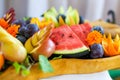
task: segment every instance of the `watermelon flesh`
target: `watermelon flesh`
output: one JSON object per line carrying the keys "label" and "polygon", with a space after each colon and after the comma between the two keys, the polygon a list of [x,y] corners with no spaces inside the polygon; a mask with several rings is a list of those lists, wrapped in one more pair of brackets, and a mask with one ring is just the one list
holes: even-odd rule
{"label": "watermelon flesh", "polygon": [[85,42],[86,37],[84,33],[82,28],[80,27],[82,26],[77,25],[72,26],[70,27],[72,30],[80,39],[86,46],[87,44],[86,40]]}
{"label": "watermelon flesh", "polygon": [[63,54],[67,54],[67,53],[71,54],[80,52],[85,50],[89,50],[88,49],[76,34],[72,31],[70,27],[66,25],[62,26],[59,27],[54,29],[51,36],[50,35],[51,40],[55,43],[56,47],[55,51],[56,55],[58,53],[59,55],[59,53]]}
{"label": "watermelon flesh", "polygon": [[91,29],[91,25],[87,23],[79,25],[75,25],[70,27],[72,30],[80,39],[87,47],[88,45],[86,40],[87,36]]}
{"label": "watermelon flesh", "polygon": [[82,28],[85,35],[87,37],[88,34],[91,30],[92,26],[88,23],[83,23],[85,24],[81,24],[80,27]]}

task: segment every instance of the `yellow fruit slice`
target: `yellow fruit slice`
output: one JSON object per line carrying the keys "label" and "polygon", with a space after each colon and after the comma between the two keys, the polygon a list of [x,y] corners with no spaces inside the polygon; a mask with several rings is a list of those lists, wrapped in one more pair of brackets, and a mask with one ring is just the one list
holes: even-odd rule
{"label": "yellow fruit slice", "polygon": [[31,43],[31,38],[29,38],[25,43],[25,45],[24,45],[27,51],[27,53],[30,53],[34,48]]}
{"label": "yellow fruit slice", "polygon": [[38,41],[38,36],[37,31],[31,38],[31,43],[33,47],[38,46],[36,44]]}
{"label": "yellow fruit slice", "polygon": [[62,17],[60,15],[59,20],[59,24],[60,26],[65,24],[65,23]]}
{"label": "yellow fruit slice", "polygon": [[44,41],[48,39],[50,34],[51,34],[51,32],[54,26],[53,24],[49,24],[49,25],[42,29],[36,33],[25,42],[25,47],[28,53],[32,53],[38,49]]}
{"label": "yellow fruit slice", "polygon": [[74,19],[70,16],[69,17],[70,21],[70,25],[75,25],[75,23]]}

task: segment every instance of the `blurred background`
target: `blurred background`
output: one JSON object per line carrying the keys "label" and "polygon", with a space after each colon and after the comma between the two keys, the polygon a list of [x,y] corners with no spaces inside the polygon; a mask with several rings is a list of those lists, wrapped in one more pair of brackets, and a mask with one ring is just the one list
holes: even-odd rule
{"label": "blurred background", "polygon": [[73,6],[72,7],[77,9],[78,10],[80,15],[84,17],[86,19],[91,20],[89,21],[94,21],[100,19],[107,20],[109,17],[111,20],[112,16],[107,14],[111,9],[114,13],[115,19],[117,24],[120,24],[120,18],[119,13],[120,15],[120,8],[119,10],[120,4],[119,6],[120,0],[0,0],[0,17],[2,17],[5,12],[10,8],[13,7],[15,9],[16,15],[17,18],[21,18],[25,16],[38,17],[40,17],[41,14],[51,7],[55,7],[58,10],[62,5],[66,10],[69,6]]}

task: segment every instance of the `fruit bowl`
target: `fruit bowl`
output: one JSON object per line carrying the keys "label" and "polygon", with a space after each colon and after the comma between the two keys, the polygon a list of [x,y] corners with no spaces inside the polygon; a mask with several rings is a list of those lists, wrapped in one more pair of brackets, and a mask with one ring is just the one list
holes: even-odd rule
{"label": "fruit bowl", "polygon": [[[15,79],[20,80],[37,80],[43,78],[48,78],[54,76],[69,74],[88,74],[100,72],[113,69],[119,68],[120,66],[120,55],[120,44],[118,44],[118,42],[120,43],[120,37],[115,34],[119,33],[119,29],[117,25],[116,26],[105,22],[101,22],[101,21],[91,23],[84,21],[84,19],[80,16],[76,10],[72,10],[71,6],[66,13],[61,8],[59,13],[53,8],[50,9],[48,13],[44,13],[43,16],[44,17],[42,21],[35,17],[35,18],[30,17],[28,18],[24,17],[22,21],[20,20],[14,20],[13,22],[14,17],[14,10],[13,9],[9,11],[5,14],[7,15],[1,19],[8,26],[4,26],[2,22],[1,21],[0,33],[0,37],[1,49],[4,59],[9,61],[12,62],[11,66],[6,69],[1,75],[0,73],[0,80],[11,80]],[[42,69],[42,68],[47,69],[46,68],[46,66],[50,68],[52,66],[54,70],[53,72],[45,73]],[[26,70],[30,70],[30,72],[27,76],[23,76],[22,71],[23,67]],[[53,57],[50,61],[51,66],[48,66],[49,61],[48,60],[52,55],[56,57]],[[6,16],[11,14],[9,13],[13,14],[10,18]],[[87,58],[89,55],[89,59],[83,59],[85,55]],[[102,25],[105,31],[105,35],[103,35],[104,31],[103,32]],[[16,69],[16,65],[14,66],[14,63],[18,64]],[[45,57],[40,58],[38,57],[40,56],[44,56]],[[108,33],[112,33],[106,37]],[[116,36],[117,37],[113,38],[112,37],[116,35]],[[82,56],[82,59],[75,59],[77,58],[81,58]],[[18,74],[17,71],[18,67],[19,69]],[[41,61],[46,61],[44,63]],[[42,67],[41,69],[41,63],[42,65],[43,63]],[[62,11],[62,16],[61,13],[61,9]],[[115,30],[113,33],[113,29]],[[24,62],[28,62],[27,64]],[[30,59],[31,63],[29,61]],[[52,18],[50,17],[53,16]],[[50,40],[51,42],[48,41]],[[58,59],[53,59],[56,58]]]}
{"label": "fruit bowl", "polygon": [[54,69],[54,72],[50,73],[44,73],[39,69],[38,64],[35,64],[32,66],[30,74],[27,76],[22,76],[21,74],[17,74],[14,68],[13,67],[9,67],[4,73],[0,75],[0,79],[3,80],[10,80],[14,79],[23,80],[34,80],[32,79],[36,80],[42,78],[46,78],[54,76],[69,74],[87,74],[99,72],[108,70],[118,68],[120,67],[120,55],[116,56],[104,58],[94,59],[64,59],[66,58],[62,59],[52,60],[50,62]]}

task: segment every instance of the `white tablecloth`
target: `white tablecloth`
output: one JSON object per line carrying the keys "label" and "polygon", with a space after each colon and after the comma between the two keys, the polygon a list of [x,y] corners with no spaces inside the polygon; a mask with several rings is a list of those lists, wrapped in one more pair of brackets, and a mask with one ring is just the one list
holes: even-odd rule
{"label": "white tablecloth", "polygon": [[102,72],[89,74],[80,74],[68,75],[64,75],[52,77],[45,79],[39,79],[42,80],[112,80],[108,72],[109,71],[104,71]]}

